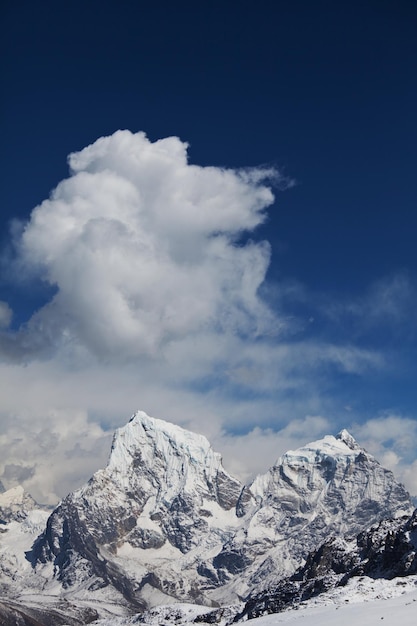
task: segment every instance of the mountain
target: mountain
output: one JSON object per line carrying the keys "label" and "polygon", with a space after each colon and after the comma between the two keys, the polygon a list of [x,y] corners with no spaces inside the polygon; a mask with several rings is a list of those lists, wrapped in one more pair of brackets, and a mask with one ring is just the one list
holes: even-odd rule
{"label": "mountain", "polygon": [[[198,624],[220,624],[226,626],[251,620],[267,615],[280,614],[275,623],[282,623],[287,616],[291,622],[296,619],[291,610],[301,613],[303,608],[331,605],[340,608],[351,602],[360,603],[417,592],[417,509],[412,514],[393,519],[384,520],[362,532],[355,538],[347,541],[339,537],[332,537],[308,555],[305,564],[291,576],[280,580],[278,584],[264,592],[256,593],[240,606],[229,606],[211,610],[191,605],[174,605],[155,608],[136,616],[133,621],[120,619],[120,626],[141,623],[150,626],[193,623]],[[414,623],[411,617],[412,613],[407,613],[407,623]],[[110,623],[103,620],[100,625],[106,626]],[[372,623],[377,622],[374,616]],[[334,618],[328,622],[334,623]]]}
{"label": "mountain", "polygon": [[417,519],[417,509],[410,515],[395,519],[385,519],[362,532],[353,540],[347,541],[339,537],[331,537],[316,550],[309,554],[304,565],[293,575],[280,581],[275,587],[250,598],[236,617],[238,621],[255,618],[265,614],[276,613],[298,606],[305,601],[346,585],[354,579],[363,581],[365,577],[376,580],[397,578],[396,587],[407,586],[398,578],[411,576],[417,585]]}
{"label": "mountain", "polygon": [[[65,610],[48,605],[48,598],[44,597],[39,601],[45,580],[34,571],[26,556],[30,551],[34,541],[44,529],[51,510],[38,505],[35,501],[20,485],[0,493],[0,625],[5,626],[57,626],[61,624],[82,624],[78,619],[74,621],[69,614],[64,603]],[[77,607],[76,614],[97,618],[98,614],[89,609],[80,611]],[[38,606],[30,606],[31,602],[26,607],[26,599],[32,600],[31,595],[38,601]]]}
{"label": "mountain", "polygon": [[0,493],[0,524],[5,524],[12,521],[22,521],[27,518],[29,513],[40,506],[35,501],[21,486],[17,486],[6,491],[3,489]]}
{"label": "mountain", "polygon": [[91,591],[110,584],[138,609],[177,598],[211,604],[210,598],[205,595],[206,578],[201,585],[197,568],[206,555],[219,553],[225,541],[235,533],[239,523],[236,507],[243,486],[223,469],[220,456],[212,450],[206,438],[140,412],[135,414],[127,425],[116,432],[108,466],[97,472],[85,486],[66,497],[49,518],[45,531],[34,546],[31,557],[35,568],[53,561],[58,579],[65,588],[88,584]]}
{"label": "mountain", "polygon": [[11,596],[15,595],[15,583],[16,577],[23,577],[32,578],[33,570],[25,555],[30,549],[37,536],[41,533],[51,512],[39,506],[27,492],[19,486],[0,493],[0,595],[6,595]]}
{"label": "mountain", "polygon": [[295,571],[307,554],[330,535],[353,537],[361,530],[382,519],[411,511],[409,495],[388,470],[384,469],[374,458],[358,445],[347,431],[343,430],[336,437],[328,436],[282,456],[266,474],[255,479],[248,489],[252,496],[246,506],[247,532],[233,538],[231,549],[253,558],[253,564],[247,569],[244,596],[271,586],[278,580]]}
{"label": "mountain", "polygon": [[103,607],[105,602],[126,610],[141,611],[150,607],[177,602],[192,602],[213,607],[232,603],[260,593],[295,572],[300,563],[330,535],[349,538],[373,524],[412,511],[409,495],[395,479],[345,431],[287,453],[266,473],[245,486],[226,472],[219,457],[203,437],[138,411],[126,426],[116,431],[107,468],[97,472],[86,485],[66,497],[49,517],[45,528],[28,555],[34,575],[42,577],[44,593],[63,595],[72,602],[89,601]]}

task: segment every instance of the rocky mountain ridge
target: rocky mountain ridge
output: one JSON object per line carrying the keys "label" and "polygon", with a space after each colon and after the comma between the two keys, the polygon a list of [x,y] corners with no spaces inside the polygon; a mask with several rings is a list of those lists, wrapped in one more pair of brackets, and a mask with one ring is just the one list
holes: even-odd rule
{"label": "rocky mountain ridge", "polygon": [[331,535],[348,539],[383,519],[411,512],[410,497],[389,471],[383,468],[344,431],[335,437],[329,436],[283,455],[269,471],[245,486],[226,472],[218,455],[203,437],[138,411],[127,425],[116,432],[108,465],[94,474],[88,483],[66,497],[50,515],[43,530],[27,551],[25,568],[14,575],[14,589],[23,588],[28,598],[45,595],[77,605],[103,607],[106,601],[110,611],[135,612],[174,602],[192,602],[213,607],[229,604],[260,594],[294,573],[309,553]]}
{"label": "rocky mountain ridge", "polygon": [[393,579],[417,574],[417,509],[410,515],[395,519],[385,519],[362,532],[354,539],[348,542],[340,537],[331,537],[318,548],[309,554],[304,565],[290,577],[281,581],[274,587],[249,599],[242,610],[235,615],[234,621],[250,619],[266,614],[279,612],[298,605],[302,602],[336,588],[345,586],[353,577],[367,577],[373,579]]}

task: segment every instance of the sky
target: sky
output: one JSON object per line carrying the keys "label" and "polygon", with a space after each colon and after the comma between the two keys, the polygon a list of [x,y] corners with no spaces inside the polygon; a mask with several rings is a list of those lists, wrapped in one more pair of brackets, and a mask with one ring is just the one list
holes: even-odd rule
{"label": "sky", "polygon": [[67,3],[4,0],[0,8],[2,98],[0,103],[2,188],[0,225],[0,479],[6,488],[21,484],[41,502],[53,504],[107,462],[113,429],[125,424],[136,409],[205,434],[224,459],[225,466],[244,481],[265,470],[285,451],[345,428],[417,495],[417,387],[416,383],[417,233],[417,6],[411,1],[290,2],[119,2],[86,0]]}

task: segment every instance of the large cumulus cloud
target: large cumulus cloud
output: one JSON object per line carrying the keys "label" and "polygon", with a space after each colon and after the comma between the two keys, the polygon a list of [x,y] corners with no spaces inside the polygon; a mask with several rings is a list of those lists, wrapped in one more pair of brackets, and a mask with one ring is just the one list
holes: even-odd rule
{"label": "large cumulus cloud", "polygon": [[99,357],[127,357],[156,353],[164,342],[209,328],[221,332],[231,330],[243,333],[256,332],[272,322],[272,316],[257,294],[269,263],[270,250],[267,242],[240,242],[241,233],[255,229],[265,218],[265,210],[274,200],[272,192],[264,183],[265,178],[277,176],[272,170],[235,171],[187,164],[187,146],[174,136],[151,143],[142,132],[117,131],[114,135],[100,139],[80,152],[69,155],[71,176],[59,184],[50,197],[34,210],[18,241],[19,262],[24,272],[33,271],[57,290],[54,299],[35,315],[21,334],[28,349],[38,350],[51,342],[69,344],[74,341]]}

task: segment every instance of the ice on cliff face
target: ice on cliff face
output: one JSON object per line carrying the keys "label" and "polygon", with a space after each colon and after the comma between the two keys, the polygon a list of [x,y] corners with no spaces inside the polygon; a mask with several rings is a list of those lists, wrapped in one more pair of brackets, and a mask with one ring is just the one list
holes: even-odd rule
{"label": "ice on cliff face", "polygon": [[96,473],[86,485],[65,498],[49,518],[47,527],[34,546],[31,556],[34,567],[39,571],[54,563],[54,578],[69,594],[81,588],[93,592],[100,587],[112,587],[138,609],[179,600],[210,605],[230,603],[267,586],[296,569],[309,552],[331,534],[352,536],[376,521],[411,508],[409,498],[403,487],[344,431],[285,454],[266,474],[255,479],[251,485],[243,486],[223,469],[220,457],[203,437],[138,411],[127,425],[116,432],[108,466]]}
{"label": "ice on cliff face", "polygon": [[155,493],[156,502],[172,502],[179,494],[196,496],[199,500],[206,499],[218,503],[222,508],[227,510],[234,507],[242,486],[237,480],[233,478],[223,469],[220,455],[214,452],[206,438],[164,421],[149,417],[143,412],[137,412],[125,427],[119,429],[115,434],[109,464],[104,472],[113,478],[121,488],[129,488],[137,476],[148,482],[146,494]]}
{"label": "ice on cliff face", "polygon": [[26,558],[26,554],[31,548],[34,541],[44,528],[51,511],[40,506],[33,499],[20,485],[0,493],[0,596],[18,597],[24,588],[33,584],[38,588],[43,585],[34,572],[29,562]]}

